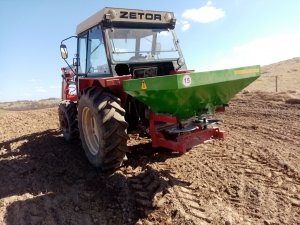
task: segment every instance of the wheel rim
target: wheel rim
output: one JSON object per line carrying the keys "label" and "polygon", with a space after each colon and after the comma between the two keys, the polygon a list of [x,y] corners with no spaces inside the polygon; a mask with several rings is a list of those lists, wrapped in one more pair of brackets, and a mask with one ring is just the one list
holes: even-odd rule
{"label": "wheel rim", "polygon": [[92,112],[89,107],[85,107],[82,112],[82,126],[85,139],[85,141],[91,154],[95,155],[98,153],[99,149],[99,132],[97,128],[97,124]]}

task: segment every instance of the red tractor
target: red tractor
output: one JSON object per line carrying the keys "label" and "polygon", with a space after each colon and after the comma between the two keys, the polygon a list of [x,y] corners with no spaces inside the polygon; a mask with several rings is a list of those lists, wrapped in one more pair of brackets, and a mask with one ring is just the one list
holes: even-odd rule
{"label": "red tractor", "polygon": [[[128,151],[127,144],[127,130],[135,129],[139,125],[148,128],[154,147],[165,147],[174,151],[183,152],[197,144],[213,138],[223,138],[223,133],[216,128],[208,127],[217,121],[203,118],[204,114],[218,110],[223,109],[231,97],[258,77],[259,69],[256,67],[248,69],[230,70],[225,73],[227,79],[217,73],[196,73],[187,70],[183,56],[174,29],[176,21],[173,12],[149,11],[113,8],[104,8],[78,25],[76,35],[63,40],[60,47],[61,55],[69,67],[62,68],[62,101],[59,107],[59,116],[60,124],[65,140],[70,141],[80,138],[82,145],[87,157],[91,164],[104,170],[117,168],[121,165]],[[63,43],[70,38],[77,38],[77,52],[71,66],[66,60],[68,56],[67,46]],[[227,81],[243,78],[243,82],[239,85]],[[204,80],[213,80],[213,83],[205,83]],[[240,72],[239,76],[235,75],[235,71]]]}

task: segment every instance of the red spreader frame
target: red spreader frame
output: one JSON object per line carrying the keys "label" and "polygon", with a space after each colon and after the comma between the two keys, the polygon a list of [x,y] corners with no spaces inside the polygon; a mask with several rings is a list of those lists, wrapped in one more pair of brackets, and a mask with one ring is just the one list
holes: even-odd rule
{"label": "red spreader frame", "polygon": [[152,142],[152,147],[155,148],[161,147],[169,149],[173,151],[181,153],[185,153],[187,150],[192,148],[192,147],[207,141],[215,139],[224,139],[224,132],[219,130],[220,129],[215,127],[209,128],[203,128],[200,126],[195,130],[191,132],[178,134],[176,137],[171,137],[159,129],[159,126],[161,123],[178,124],[178,119],[174,116],[169,116],[165,115],[157,114],[153,112],[150,112],[150,124],[149,131],[151,136]]}

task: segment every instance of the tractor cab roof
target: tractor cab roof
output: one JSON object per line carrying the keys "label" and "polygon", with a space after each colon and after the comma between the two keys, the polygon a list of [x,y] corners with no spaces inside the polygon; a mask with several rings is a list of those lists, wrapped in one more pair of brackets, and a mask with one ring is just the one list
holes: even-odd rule
{"label": "tractor cab roof", "polygon": [[77,35],[101,23],[104,26],[111,27],[115,26],[122,27],[127,27],[152,28],[156,27],[165,28],[169,28],[173,29],[175,25],[176,21],[175,17],[173,12],[156,11],[144,10],[128,9],[120,8],[114,8],[106,7],[101,10],[85,20],[78,25],[76,31]]}

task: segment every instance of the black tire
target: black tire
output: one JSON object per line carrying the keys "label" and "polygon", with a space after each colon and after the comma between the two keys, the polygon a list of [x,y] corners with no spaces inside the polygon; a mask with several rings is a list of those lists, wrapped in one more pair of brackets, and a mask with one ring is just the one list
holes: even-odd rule
{"label": "black tire", "polygon": [[108,93],[101,88],[94,87],[85,91],[80,98],[78,108],[78,122],[81,141],[87,157],[92,165],[103,170],[114,169],[120,167],[128,151],[127,144],[128,135],[127,134],[127,127],[128,125],[124,118],[125,110],[120,105],[120,100],[112,94]]}
{"label": "black tire", "polygon": [[67,101],[69,100],[65,100],[60,103],[58,111],[59,116],[60,128],[66,141],[71,142],[78,140],[79,136],[78,126],[77,115],[77,104],[73,102]]}

